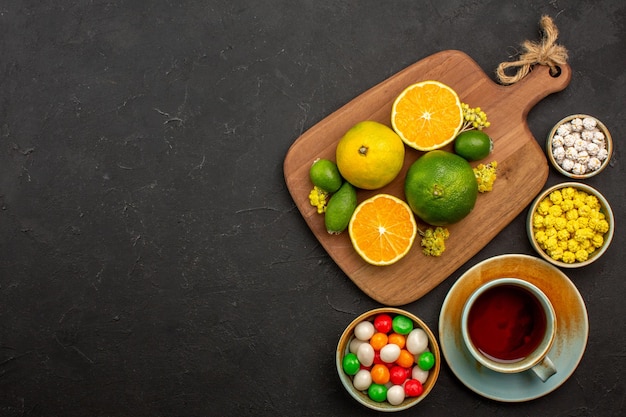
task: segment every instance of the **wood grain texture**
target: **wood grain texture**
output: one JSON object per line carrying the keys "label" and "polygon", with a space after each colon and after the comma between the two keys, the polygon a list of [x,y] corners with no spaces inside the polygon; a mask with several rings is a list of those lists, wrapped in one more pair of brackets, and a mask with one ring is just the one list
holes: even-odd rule
{"label": "wood grain texture", "polygon": [[[369,296],[383,304],[397,306],[413,302],[434,288],[479,251],[522,211],[542,189],[547,179],[549,169],[544,152],[528,128],[526,118],[531,108],[549,94],[563,90],[571,81],[571,67],[562,67],[559,76],[551,76],[547,67],[537,65],[526,78],[511,86],[504,86],[494,83],[471,58],[462,52],[448,50],[432,55],[410,66],[360,95],[318,123],[298,138],[287,152],[284,163],[284,173],[286,184],[297,207],[313,233],[332,258],[354,283]],[[335,148],[338,141],[350,127],[363,120],[375,120],[390,126],[390,115],[393,101],[408,85],[430,79],[439,81],[448,85],[458,93],[461,100],[473,107],[479,106],[487,113],[491,126],[484,131],[494,139],[494,151],[484,162],[498,160],[498,177],[492,192],[479,195],[474,210],[462,221],[448,227],[450,234],[444,254],[440,257],[429,257],[422,254],[418,240],[407,256],[394,265],[381,267],[373,266],[363,261],[353,248],[347,232],[337,236],[329,235],[324,228],[324,220],[309,203],[308,195],[312,185],[308,177],[309,167],[316,158],[335,159]],[[388,193],[404,199],[403,187],[406,170],[423,153],[407,148],[403,169],[396,179],[386,187],[373,191],[358,190],[359,202],[377,193]],[[417,219],[419,228],[426,226]]]}

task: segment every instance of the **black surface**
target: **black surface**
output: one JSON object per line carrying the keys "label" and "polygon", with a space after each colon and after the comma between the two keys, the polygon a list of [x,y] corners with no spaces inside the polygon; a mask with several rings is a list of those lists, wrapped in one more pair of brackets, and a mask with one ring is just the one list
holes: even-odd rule
{"label": "black surface", "polygon": [[[559,42],[569,49],[573,76],[569,88],[540,102],[528,116],[529,127],[540,143],[557,120],[574,112],[595,115],[611,129],[616,149],[609,169],[587,182],[606,195],[618,219],[614,242],[602,260],[584,269],[566,271],[587,302],[591,331],[586,352],[575,374],[552,394],[527,403],[507,404],[486,400],[463,386],[444,363],[435,391],[416,408],[400,415],[471,415],[620,416],[624,414],[626,338],[624,331],[626,286],[624,279],[624,167],[621,163],[626,132],[626,7],[622,0],[588,1],[274,1],[84,1],[29,2],[6,0],[0,4],[0,416],[162,416],[249,415],[286,416],[375,415],[352,400],[340,385],[333,362],[337,340],[344,327],[359,313],[380,305],[362,293],[329,258],[304,223],[286,189],[281,166],[288,148],[301,133],[362,92],[437,50],[462,49],[491,75],[500,62],[513,59],[524,39],[538,40],[540,15],[552,15],[560,31]],[[436,329],[439,311],[445,295],[458,276],[478,261],[503,253],[533,253],[525,235],[524,211],[492,242],[429,294],[405,307]],[[565,180],[552,170],[547,185]]]}

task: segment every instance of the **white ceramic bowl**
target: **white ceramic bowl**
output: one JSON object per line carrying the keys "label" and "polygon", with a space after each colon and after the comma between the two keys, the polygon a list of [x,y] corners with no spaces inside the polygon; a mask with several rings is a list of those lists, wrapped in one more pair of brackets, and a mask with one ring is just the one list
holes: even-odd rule
{"label": "white ceramic bowl", "polygon": [[[423,321],[413,314],[401,309],[389,307],[385,307],[368,311],[360,315],[349,324],[344,331],[339,340],[336,352],[336,366],[339,377],[344,387],[353,398],[363,405],[374,410],[384,412],[392,412],[405,410],[416,405],[426,397],[433,388],[438,377],[440,370],[441,358],[439,346],[433,333]],[[354,387],[352,377],[344,372],[342,363],[344,357],[349,351],[350,343],[354,337],[354,329],[361,321],[373,321],[376,316],[384,313],[394,317],[400,314],[412,319],[414,328],[420,328],[424,330],[428,337],[428,348],[433,355],[435,360],[435,364],[430,370],[427,378],[423,385],[423,392],[417,397],[406,397],[403,402],[398,405],[393,405],[386,401],[381,402],[377,402],[371,399],[366,392],[358,390]]]}
{"label": "white ceramic bowl", "polygon": [[[608,165],[612,156],[613,150],[613,141],[609,131],[601,121],[592,116],[584,114],[575,114],[566,117],[556,123],[548,135],[546,143],[546,153],[549,160],[553,167],[560,173],[572,179],[586,179],[596,175],[603,171]],[[604,148],[606,151],[606,158],[600,161],[600,166],[594,170],[588,170],[584,173],[577,173],[572,170],[565,170],[563,162],[559,163],[558,158],[555,154],[553,147],[557,146],[555,136],[560,126],[570,123],[575,119],[579,119],[582,121],[586,119],[592,119],[595,123],[595,131],[601,132],[604,136]],[[592,151],[585,150],[587,157],[592,158],[595,156]],[[588,166],[584,162],[581,166]],[[583,127],[583,131],[588,130]],[[580,136],[583,132],[578,132]]]}
{"label": "white ceramic bowl", "polygon": [[[540,256],[547,261],[559,267],[566,268],[576,268],[585,266],[594,262],[602,256],[609,246],[613,237],[614,231],[614,215],[608,202],[602,194],[592,187],[582,183],[574,182],[565,182],[550,187],[538,195],[530,206],[527,218],[527,232],[531,245]],[[587,259],[583,261],[578,261],[571,263],[553,259],[542,247],[538,241],[534,231],[533,223],[535,214],[542,200],[550,195],[553,191],[569,187],[583,191],[588,194],[596,197],[601,206],[599,211],[604,214],[605,219],[608,223],[608,229],[603,235],[603,244],[588,255]]]}

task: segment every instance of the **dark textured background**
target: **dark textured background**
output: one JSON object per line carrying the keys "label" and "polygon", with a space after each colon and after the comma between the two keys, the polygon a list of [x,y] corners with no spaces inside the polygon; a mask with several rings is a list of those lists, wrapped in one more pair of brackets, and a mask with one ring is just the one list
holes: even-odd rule
{"label": "dark textured background", "polygon": [[[357,314],[380,305],[363,294],[330,259],[307,228],[284,185],[282,163],[289,146],[310,127],[359,94],[416,61],[443,49],[459,49],[470,55],[492,77],[499,62],[513,60],[523,40],[538,40],[540,15],[549,14],[560,29],[559,42],[569,49],[573,76],[569,88],[540,102],[529,114],[528,125],[540,144],[556,120],[573,113],[589,113],[601,119],[613,133],[616,149],[610,168],[587,183],[605,193],[617,217],[617,232],[607,255],[592,266],[567,272],[587,303],[591,332],[585,356],[573,376],[553,394],[526,403],[504,404],[484,399],[460,384],[444,362],[437,387],[419,407],[401,415],[481,415],[620,416],[624,414],[626,338],[624,324],[626,291],[623,224],[626,200],[621,159],[626,131],[626,7],[622,0],[584,1],[426,1],[234,0],[156,1],[90,0],[44,2],[3,0],[0,7],[0,416],[288,416],[375,415],[352,400],[341,386],[334,367],[334,352],[340,332]],[[483,250],[422,299],[405,306],[436,329],[440,306],[454,280],[476,262],[501,253],[533,253],[525,236],[524,212]],[[548,185],[564,180],[551,170]]]}

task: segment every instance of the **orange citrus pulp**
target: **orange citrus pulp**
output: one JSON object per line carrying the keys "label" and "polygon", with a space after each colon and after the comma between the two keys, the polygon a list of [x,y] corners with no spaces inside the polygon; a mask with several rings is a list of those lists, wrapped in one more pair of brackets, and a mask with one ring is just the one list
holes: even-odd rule
{"label": "orange citrus pulp", "polygon": [[397,197],[387,194],[378,194],[360,203],[353,214],[348,227],[350,238],[355,249],[364,260],[371,264],[380,266],[393,264],[405,256],[414,242],[417,232],[417,225],[413,214],[407,203]]}
{"label": "orange citrus pulp", "polygon": [[422,151],[434,150],[442,147],[453,141],[463,126],[464,119],[460,100],[456,92],[448,86],[438,81],[429,80],[414,84],[406,88],[395,100],[392,107],[391,119],[392,127],[405,143],[412,148]]}

